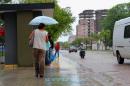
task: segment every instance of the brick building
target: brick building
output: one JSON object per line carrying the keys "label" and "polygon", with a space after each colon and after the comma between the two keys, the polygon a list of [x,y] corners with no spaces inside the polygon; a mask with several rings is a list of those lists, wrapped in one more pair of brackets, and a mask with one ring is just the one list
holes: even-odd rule
{"label": "brick building", "polygon": [[84,38],[89,36],[93,33],[95,32],[95,25],[94,14],[94,10],[87,10],[83,11],[83,12],[79,14],[79,23],[76,28],[76,36],[79,38],[83,38],[84,36]]}
{"label": "brick building", "polygon": [[107,16],[107,10],[95,10],[97,11],[93,10],[84,10],[83,12],[79,14],[79,22],[77,26],[76,27],[76,35],[79,39],[80,38],[88,37],[93,33],[101,31],[101,28],[102,30],[101,23],[100,25],[102,19]]}
{"label": "brick building", "polygon": [[96,19],[96,32],[100,32],[102,28],[100,22],[101,24],[101,20],[105,17],[107,16],[108,10],[104,9],[105,10],[97,10],[95,11]]}

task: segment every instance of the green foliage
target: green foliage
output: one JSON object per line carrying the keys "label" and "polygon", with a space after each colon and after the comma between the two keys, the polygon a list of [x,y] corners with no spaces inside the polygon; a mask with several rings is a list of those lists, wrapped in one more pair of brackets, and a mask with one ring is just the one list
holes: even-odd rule
{"label": "green foliage", "polygon": [[89,40],[96,41],[96,42],[99,41],[100,37],[99,34],[95,33],[94,33],[89,36],[91,37],[88,37]]}
{"label": "green foliage", "polygon": [[71,32],[72,30],[72,26],[71,25],[74,21],[75,19],[72,15],[71,11],[69,7],[65,8],[62,8],[58,5],[56,0],[25,0],[24,3],[41,3],[39,2],[43,3],[42,2],[44,3],[46,1],[55,1],[55,7],[53,15],[54,13],[54,19],[56,19],[59,23],[56,25],[47,26],[47,28],[46,28],[48,32],[52,35],[53,40],[57,40],[59,37],[60,36],[63,34],[66,34]]}
{"label": "green foliage", "polygon": [[112,46],[112,40],[111,42],[113,34],[113,30],[115,22],[123,18],[129,17],[130,13],[129,7],[130,9],[130,3],[125,3],[123,4],[119,4],[110,9],[108,13],[107,17],[105,17],[101,24],[103,28],[101,29],[110,30],[110,35],[111,33],[110,38],[111,43],[110,43]]}
{"label": "green foliage", "polygon": [[68,42],[60,42],[60,47],[61,45],[62,49],[68,49],[70,45],[69,44]]}
{"label": "green foliage", "polygon": [[76,40],[72,42],[71,45],[80,46],[81,43],[85,43],[84,44],[88,43],[88,40],[90,39],[86,38],[76,38],[78,39],[74,39]]}
{"label": "green foliage", "polygon": [[72,16],[71,10],[68,8],[61,8],[57,5],[56,4],[54,11],[54,17],[59,23],[56,25],[48,26],[47,30],[49,30],[47,31],[51,33],[53,38],[55,39],[53,40],[57,40],[59,36],[60,36],[64,33],[68,33],[72,31],[72,26],[70,25],[74,22],[75,18],[73,17]]}
{"label": "green foliage", "polygon": [[120,4],[118,5],[117,5],[109,10],[108,15],[102,22],[103,27],[104,29],[108,29],[113,30],[114,25],[115,21],[117,21],[123,18],[128,17],[129,17],[130,12],[129,11],[130,6],[127,4]]}
{"label": "green foliage", "polygon": [[22,0],[22,2],[27,3],[43,3],[54,2],[54,0]]}
{"label": "green foliage", "polygon": [[110,30],[105,30],[105,29],[101,31],[99,35],[100,39],[104,44],[105,45],[105,49],[108,47],[106,46],[111,46],[111,34]]}
{"label": "green foliage", "polygon": [[0,43],[5,42],[5,37],[4,36],[0,36]]}
{"label": "green foliage", "polygon": [[10,2],[12,0],[0,0],[1,5],[2,4]]}
{"label": "green foliage", "polygon": [[83,43],[87,45],[88,44],[93,41],[94,42],[95,40],[95,42],[99,41],[100,37],[97,33],[94,33],[90,35],[90,37],[81,38],[77,38],[76,40],[72,42],[72,45],[79,46],[80,46],[81,43]]}

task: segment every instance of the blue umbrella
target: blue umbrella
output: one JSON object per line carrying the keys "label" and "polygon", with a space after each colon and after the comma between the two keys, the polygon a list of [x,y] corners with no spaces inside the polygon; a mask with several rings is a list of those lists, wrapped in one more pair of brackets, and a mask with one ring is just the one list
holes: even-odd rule
{"label": "blue umbrella", "polygon": [[40,23],[44,23],[45,25],[49,25],[58,24],[58,22],[53,18],[45,16],[39,16],[37,17],[36,17],[30,21],[29,25],[39,25]]}

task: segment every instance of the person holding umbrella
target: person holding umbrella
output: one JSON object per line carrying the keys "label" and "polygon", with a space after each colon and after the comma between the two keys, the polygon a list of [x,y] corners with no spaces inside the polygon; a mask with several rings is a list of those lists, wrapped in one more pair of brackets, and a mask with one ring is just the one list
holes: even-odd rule
{"label": "person holding umbrella", "polygon": [[32,47],[33,47],[34,52],[33,52],[35,60],[35,67],[36,77],[43,77],[44,75],[45,59],[45,53],[47,49],[47,46],[46,46],[48,42],[48,33],[49,32],[45,31],[45,25],[49,25],[58,24],[58,22],[54,19],[50,17],[46,16],[38,16],[34,18],[29,22],[29,25],[37,26],[38,24],[38,29],[37,29],[33,31],[32,32],[29,37],[30,41],[29,42],[29,46]]}
{"label": "person holding umbrella", "polygon": [[41,23],[38,25],[38,29],[36,29],[33,31],[32,32],[29,37],[29,39],[33,39],[33,51],[35,62],[35,71],[37,79],[39,76],[40,78],[44,77],[44,70],[45,66],[44,63],[45,65],[44,61],[45,63],[45,58],[46,44],[48,40],[48,36],[47,35],[48,33],[45,29],[45,24]]}

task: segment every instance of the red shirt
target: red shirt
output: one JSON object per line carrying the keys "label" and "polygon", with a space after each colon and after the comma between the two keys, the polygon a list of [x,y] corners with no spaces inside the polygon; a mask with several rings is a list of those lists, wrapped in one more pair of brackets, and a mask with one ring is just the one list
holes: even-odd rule
{"label": "red shirt", "polygon": [[55,48],[56,51],[59,51],[60,50],[60,46],[59,43],[56,43]]}
{"label": "red shirt", "polygon": [[4,28],[0,27],[0,36],[5,36],[5,32]]}

